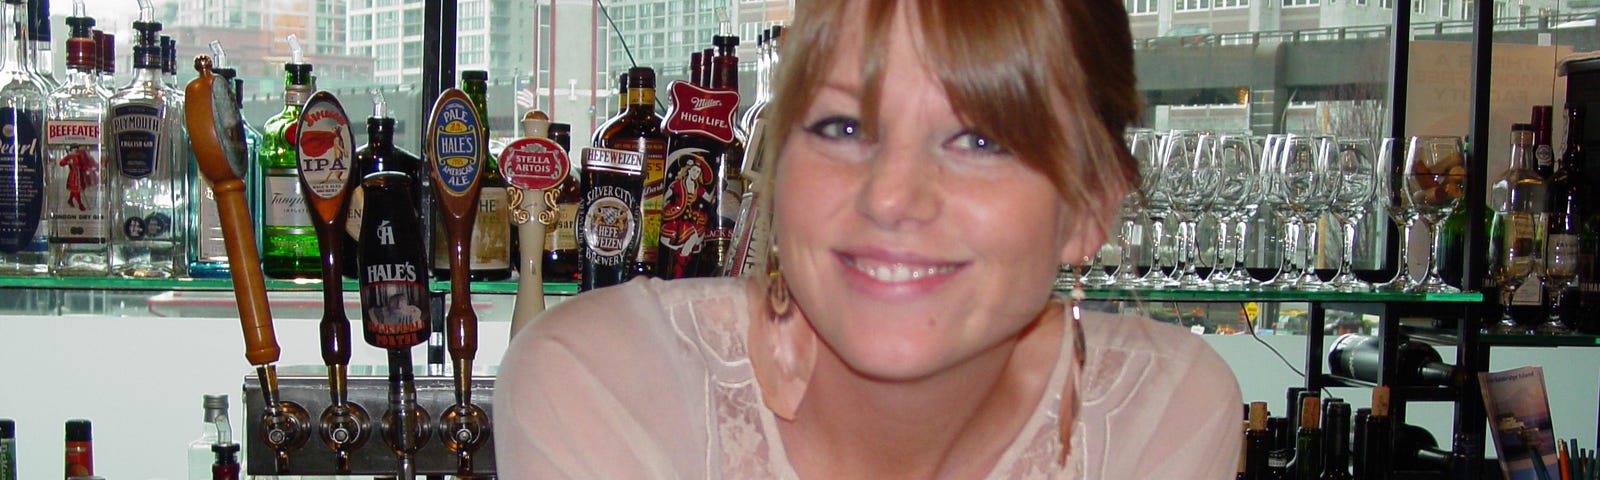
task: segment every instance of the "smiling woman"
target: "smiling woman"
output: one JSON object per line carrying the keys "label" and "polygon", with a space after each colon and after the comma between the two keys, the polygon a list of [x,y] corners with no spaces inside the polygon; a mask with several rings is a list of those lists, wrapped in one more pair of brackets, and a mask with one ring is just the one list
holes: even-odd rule
{"label": "smiling woman", "polygon": [[1233,376],[1207,344],[1181,329],[1145,319],[1084,313],[1052,292],[1058,264],[1085,259],[1103,242],[1112,211],[1138,173],[1120,138],[1139,110],[1125,12],[1116,0],[1035,0],[1006,2],[813,0],[802,4],[786,42],[772,126],[779,155],[775,202],[776,271],[771,280],[640,280],[578,296],[550,310],[510,347],[496,389],[497,454],[507,478],[1226,478],[1232,474],[1239,446],[1238,388]]}

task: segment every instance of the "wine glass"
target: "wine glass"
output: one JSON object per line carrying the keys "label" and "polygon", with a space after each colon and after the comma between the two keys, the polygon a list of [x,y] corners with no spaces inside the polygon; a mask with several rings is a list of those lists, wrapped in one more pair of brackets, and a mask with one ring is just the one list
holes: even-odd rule
{"label": "wine glass", "polygon": [[1331,168],[1336,142],[1333,137],[1322,135],[1290,135],[1285,139],[1278,167],[1278,184],[1282,188],[1283,204],[1298,218],[1305,231],[1304,251],[1308,252],[1308,261],[1301,267],[1304,272],[1291,288],[1295,290],[1312,291],[1322,291],[1332,289],[1316,275],[1313,262],[1309,260],[1318,250],[1317,224],[1321,216],[1326,213],[1333,202],[1333,197],[1340,187],[1339,177]]}
{"label": "wine glass", "polygon": [[[1564,334],[1571,333],[1571,329],[1564,323],[1563,301],[1569,288],[1573,287],[1577,276],[1581,244],[1578,236],[1570,233],[1548,234],[1544,271],[1544,290],[1548,297],[1547,302],[1551,309],[1546,322],[1536,327],[1536,332],[1542,334]],[[1553,224],[1560,219],[1552,219]]]}
{"label": "wine glass", "polygon": [[1409,263],[1413,228],[1417,216],[1405,199],[1404,178],[1404,157],[1398,155],[1397,145],[1398,141],[1394,138],[1384,138],[1380,146],[1378,158],[1380,164],[1375,191],[1384,202],[1385,209],[1389,218],[1401,231],[1402,236],[1398,243],[1396,259],[1396,276],[1387,282],[1375,287],[1376,291],[1391,292],[1408,292],[1420,283],[1411,276]]}
{"label": "wine glass", "polygon": [[1259,180],[1258,206],[1267,208],[1272,214],[1272,219],[1276,221],[1276,240],[1281,247],[1274,253],[1272,249],[1265,249],[1264,261],[1276,263],[1276,271],[1271,278],[1258,284],[1258,287],[1281,290],[1291,288],[1300,275],[1296,267],[1296,241],[1299,237],[1299,227],[1298,218],[1289,212],[1283,201],[1282,188],[1279,181],[1280,174],[1278,168],[1287,134],[1276,133],[1267,135],[1264,141],[1262,154],[1258,159],[1256,172]]}
{"label": "wine glass", "polygon": [[[1414,136],[1409,139],[1406,151],[1403,206],[1413,212],[1426,228],[1427,237],[1437,244],[1437,224],[1458,207],[1464,194],[1467,168],[1463,160],[1461,137],[1451,136]],[[1444,283],[1440,275],[1434,248],[1431,244],[1427,251],[1427,274],[1410,291],[1425,293],[1458,293],[1459,289]]]}
{"label": "wine glass", "polygon": [[1371,140],[1363,138],[1340,139],[1332,167],[1338,176],[1340,185],[1334,195],[1331,211],[1342,227],[1343,237],[1343,247],[1338,273],[1327,283],[1337,291],[1352,292],[1366,292],[1373,288],[1371,284],[1356,277],[1352,271],[1356,239],[1356,225],[1364,218],[1368,205],[1376,195],[1375,185],[1379,170]]}
{"label": "wine glass", "polygon": [[1141,279],[1137,269],[1138,253],[1134,247],[1133,240],[1143,232],[1139,224],[1146,202],[1146,193],[1155,189],[1159,179],[1159,169],[1155,167],[1155,157],[1158,149],[1159,139],[1155,131],[1148,128],[1130,128],[1125,135],[1130,154],[1136,161],[1140,174],[1140,183],[1135,190],[1128,192],[1119,206],[1119,215],[1122,225],[1119,234],[1120,255],[1113,286],[1128,288],[1140,286]]}
{"label": "wine glass", "polygon": [[1169,135],[1164,157],[1161,189],[1168,195],[1173,209],[1179,214],[1178,252],[1174,270],[1180,289],[1197,289],[1206,285],[1196,271],[1197,246],[1196,229],[1199,217],[1210,196],[1214,193],[1216,173],[1211,166],[1215,159],[1217,136],[1187,131],[1175,131]]}
{"label": "wine glass", "polygon": [[1165,192],[1164,171],[1163,165],[1167,157],[1166,153],[1174,133],[1180,133],[1184,131],[1175,131],[1157,139],[1157,147],[1148,158],[1149,164],[1140,166],[1141,171],[1155,172],[1141,186],[1144,199],[1144,215],[1149,221],[1149,235],[1145,242],[1151,254],[1151,267],[1140,280],[1139,286],[1154,289],[1177,286],[1178,282],[1166,274],[1162,269],[1163,245],[1165,241],[1165,220],[1173,212],[1170,196]]}
{"label": "wine glass", "polygon": [[[1244,248],[1247,219],[1252,216],[1257,206],[1259,189],[1256,171],[1256,144],[1247,134],[1219,135],[1213,168],[1217,172],[1216,191],[1210,204],[1212,213],[1218,218],[1217,255],[1219,260],[1208,281],[1212,287],[1217,289],[1248,288],[1256,282],[1244,269]],[[1225,257],[1228,262],[1225,271],[1222,264]],[[1237,226],[1230,234],[1229,227]]]}

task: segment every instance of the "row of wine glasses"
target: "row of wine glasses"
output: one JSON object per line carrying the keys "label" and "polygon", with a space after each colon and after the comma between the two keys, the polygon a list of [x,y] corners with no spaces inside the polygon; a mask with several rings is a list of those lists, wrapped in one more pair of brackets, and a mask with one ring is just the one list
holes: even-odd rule
{"label": "row of wine glasses", "polygon": [[[1453,292],[1438,276],[1429,248],[1429,274],[1417,281],[1402,267],[1394,280],[1374,286],[1353,273],[1357,227],[1369,213],[1369,207],[1381,202],[1389,217],[1408,231],[1418,220],[1430,229],[1459,205],[1466,174],[1459,137],[1414,137],[1406,140],[1404,156],[1395,154],[1395,139],[1338,138],[1326,135],[1272,134],[1263,136],[1183,130],[1159,131],[1135,128],[1125,134],[1129,151],[1139,164],[1140,182],[1119,205],[1120,229],[1095,258],[1086,259],[1081,277],[1064,268],[1064,280],[1080,281],[1088,287],[1137,289],[1349,291]],[[1274,212],[1271,220],[1282,224],[1283,257],[1272,277],[1260,281],[1245,268],[1248,232],[1262,211]],[[1321,220],[1330,214],[1340,227],[1342,254],[1335,276],[1325,282],[1314,270]],[[1209,217],[1216,226],[1211,252],[1201,253],[1199,222]],[[1114,256],[1118,263],[1108,272],[1101,259]],[[1169,219],[1176,219],[1177,231],[1170,235],[1165,231]],[[1401,242],[1401,259],[1408,258],[1407,242]],[[1137,259],[1150,258],[1141,275]]]}

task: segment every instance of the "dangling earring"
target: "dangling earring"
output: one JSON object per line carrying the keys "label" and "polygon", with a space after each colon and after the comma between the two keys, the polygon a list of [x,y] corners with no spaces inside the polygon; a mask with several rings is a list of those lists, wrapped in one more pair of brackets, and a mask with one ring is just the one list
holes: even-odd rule
{"label": "dangling earring", "polygon": [[[1086,297],[1082,280],[1084,272],[1078,272],[1069,295],[1069,329],[1073,338],[1074,355],[1077,371],[1063,396],[1061,411],[1059,415],[1059,440],[1061,444],[1061,450],[1057,459],[1059,466],[1065,467],[1065,462],[1071,451],[1071,433],[1076,421],[1077,416],[1081,411],[1083,394],[1080,388],[1086,361],[1086,344],[1081,323],[1082,315],[1082,304]],[[1088,264],[1089,257],[1085,257],[1083,264]],[[1071,408],[1070,412],[1066,410],[1070,402]]]}
{"label": "dangling earring", "polygon": [[803,398],[816,361],[817,339],[808,322],[789,321],[796,308],[782,272],[777,253],[777,244],[772,245],[768,262],[768,283],[766,293],[766,322],[753,318],[748,327],[748,342],[752,366],[762,390],[763,402],[777,417],[792,421]]}

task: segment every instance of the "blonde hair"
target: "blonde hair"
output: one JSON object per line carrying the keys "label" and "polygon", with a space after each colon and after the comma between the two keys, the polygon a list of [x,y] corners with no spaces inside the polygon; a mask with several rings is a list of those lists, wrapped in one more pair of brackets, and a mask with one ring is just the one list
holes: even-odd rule
{"label": "blonde hair", "polygon": [[[1137,120],[1141,106],[1135,78],[1131,36],[1123,4],[1117,0],[1012,0],[977,2],[966,0],[801,0],[792,26],[784,33],[782,53],[784,59],[776,78],[771,147],[780,152],[802,118],[842,48],[862,48],[863,115],[868,134],[873,134],[883,83],[884,50],[862,45],[885,45],[896,10],[906,7],[918,28],[925,62],[942,85],[955,111],[966,123],[1010,150],[1021,161],[1051,179],[1067,205],[1081,212],[1114,212],[1119,198],[1107,198],[1137,184],[1138,169],[1123,140],[1123,129]],[[846,30],[861,29],[860,45],[842,45],[839,40]]]}

